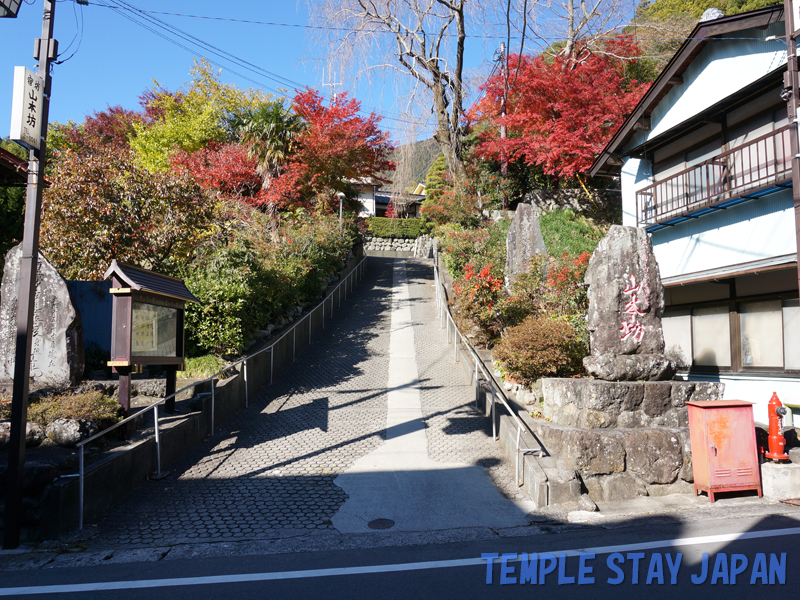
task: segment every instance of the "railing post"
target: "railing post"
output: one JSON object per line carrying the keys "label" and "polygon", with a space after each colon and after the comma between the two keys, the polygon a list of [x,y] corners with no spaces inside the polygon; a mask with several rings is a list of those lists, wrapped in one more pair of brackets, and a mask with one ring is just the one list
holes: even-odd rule
{"label": "railing post", "polygon": [[293,326],[292,330],[293,336],[293,346],[292,361],[294,362],[295,361],[296,351],[295,353],[296,347],[296,326]]}
{"label": "railing post", "polygon": [[520,440],[521,430],[518,424],[516,440],[515,469],[515,474],[516,482],[518,487],[520,486],[519,469]]}
{"label": "railing post", "polygon": [[270,384],[271,386],[273,382],[274,362],[273,360],[274,356],[274,343],[270,348]]}
{"label": "railing post", "polygon": [[157,475],[156,475],[158,479],[162,478],[161,454],[160,439],[160,435],[158,413],[158,403],[153,406],[154,425],[155,437],[156,453],[157,471]]}
{"label": "railing post", "polygon": [[454,331],[453,340],[453,353],[454,363],[458,363],[457,345],[458,341],[458,330],[453,320],[453,333]]}
{"label": "railing post", "polygon": [[495,440],[497,439],[496,428],[496,422],[495,393],[493,389],[492,393],[492,397],[491,414],[492,425],[493,439]]}
{"label": "railing post", "polygon": [[326,299],[324,298],[321,305],[322,307],[322,328],[324,331],[325,327],[325,303]]}
{"label": "railing post", "polygon": [[80,445],[79,450],[79,520],[78,529],[83,531],[84,519],[84,478],[85,474],[84,455],[84,447]]}
{"label": "railing post", "polygon": [[244,375],[245,397],[245,408],[249,408],[249,399],[248,382],[248,378],[247,359],[245,359],[243,367],[244,371]]}
{"label": "railing post", "polygon": [[478,409],[479,389],[479,381],[478,362],[477,355],[474,358],[474,376],[475,382],[474,380],[475,394],[475,408]]}
{"label": "railing post", "polygon": [[308,323],[308,345],[311,345],[312,335],[311,320],[311,316],[313,311],[309,311],[307,319]]}
{"label": "railing post", "polygon": [[211,435],[214,436],[215,426],[215,397],[216,379],[212,377],[211,384]]}

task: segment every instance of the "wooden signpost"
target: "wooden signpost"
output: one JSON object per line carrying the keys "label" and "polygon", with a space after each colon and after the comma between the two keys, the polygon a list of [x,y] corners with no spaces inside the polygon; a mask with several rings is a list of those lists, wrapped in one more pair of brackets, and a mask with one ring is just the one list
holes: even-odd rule
{"label": "wooden signpost", "polygon": [[[111,359],[108,363],[119,376],[119,401],[127,417],[130,410],[130,396],[131,374],[141,372],[142,365],[154,365],[165,366],[167,371],[166,396],[173,394],[176,389],[177,372],[184,363],[184,310],[187,302],[200,302],[191,293],[182,280],[157,273],[114,260],[105,274],[105,279],[112,278],[113,285],[110,292],[113,296]],[[173,412],[176,399],[172,398],[165,403],[165,410]]]}

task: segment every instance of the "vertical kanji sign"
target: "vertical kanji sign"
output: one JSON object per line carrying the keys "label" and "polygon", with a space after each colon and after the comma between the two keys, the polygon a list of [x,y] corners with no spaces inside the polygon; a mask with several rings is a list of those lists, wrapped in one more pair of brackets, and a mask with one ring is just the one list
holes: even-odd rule
{"label": "vertical kanji sign", "polygon": [[28,148],[39,149],[41,140],[42,100],[44,85],[40,77],[25,67],[17,66],[14,71],[13,96],[10,139],[15,141]]}

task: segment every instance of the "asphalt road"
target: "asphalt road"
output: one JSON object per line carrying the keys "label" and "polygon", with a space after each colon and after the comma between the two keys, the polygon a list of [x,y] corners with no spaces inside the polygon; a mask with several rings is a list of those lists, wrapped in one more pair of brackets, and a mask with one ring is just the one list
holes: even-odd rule
{"label": "asphalt road", "polygon": [[[264,556],[237,556],[209,559],[163,561],[1,573],[0,598],[133,599],[168,598],[172,600],[294,598],[356,599],[367,598],[529,598],[531,594],[544,593],[547,598],[674,598],[687,591],[707,598],[795,597],[800,579],[800,519],[777,517],[691,523],[636,524],[635,520],[616,530],[581,528],[527,537],[499,538],[493,541],[300,553]],[[535,585],[518,583],[521,565],[512,555],[506,557],[504,585],[500,555],[539,554],[538,569],[548,571]],[[702,571],[703,554],[708,554],[707,574],[701,582],[692,582]],[[484,554],[498,555],[489,574]],[[583,578],[586,583],[578,584],[580,561],[584,564]]]}

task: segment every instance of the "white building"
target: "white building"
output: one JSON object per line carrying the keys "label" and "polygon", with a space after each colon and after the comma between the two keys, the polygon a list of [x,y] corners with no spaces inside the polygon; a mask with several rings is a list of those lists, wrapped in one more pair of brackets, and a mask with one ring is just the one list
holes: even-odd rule
{"label": "white building", "polygon": [[[767,422],[767,404],[774,391],[786,403],[800,404],[800,309],[798,305],[797,235],[791,188],[791,160],[787,106],[782,96],[786,57],[782,6],[699,23],[592,166],[591,173],[621,176],[624,224],[642,227],[650,232],[665,288],[666,309],[664,331],[667,347],[683,357],[682,375],[688,379],[724,381],[726,398],[756,401],[755,420]],[[800,425],[800,409],[794,419]]]}

